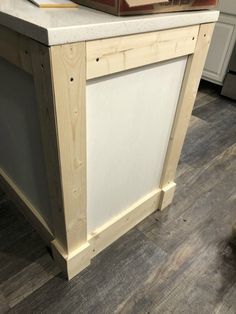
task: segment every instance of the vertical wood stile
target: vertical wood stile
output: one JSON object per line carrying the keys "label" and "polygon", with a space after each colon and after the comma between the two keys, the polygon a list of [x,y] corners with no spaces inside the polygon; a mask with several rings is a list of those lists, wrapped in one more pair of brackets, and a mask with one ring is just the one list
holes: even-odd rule
{"label": "vertical wood stile", "polygon": [[31,54],[32,56],[33,72],[38,103],[41,128],[49,186],[51,194],[55,240],[57,248],[61,250],[64,255],[68,257],[72,252],[87,241],[86,198],[86,140],[85,97],[85,43],[76,43],[67,45],[48,47],[38,44],[33,45]]}
{"label": "vertical wood stile", "polygon": [[[163,193],[159,207],[161,209],[167,206],[171,203],[173,197],[173,193],[171,193],[171,197],[168,196],[168,184],[172,190],[172,187],[181,152],[191,115],[203,69],[207,55],[209,47],[215,24],[216,23],[208,23],[200,26],[196,47],[194,53],[188,57],[188,60],[178,103],[175,117],[168,146],[161,181],[161,188],[165,190]],[[165,193],[169,200],[165,201]]]}

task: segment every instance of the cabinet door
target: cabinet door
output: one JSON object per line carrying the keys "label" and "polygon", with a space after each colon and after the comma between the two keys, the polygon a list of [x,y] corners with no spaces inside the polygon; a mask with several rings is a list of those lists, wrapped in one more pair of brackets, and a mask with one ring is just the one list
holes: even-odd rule
{"label": "cabinet door", "polygon": [[235,42],[236,36],[236,17],[232,16],[228,16],[222,13],[219,20],[216,25],[211,44],[205,66],[203,73],[203,78],[218,84],[222,85],[226,74],[229,62]]}
{"label": "cabinet door", "polygon": [[236,1],[234,0],[220,0],[219,2],[218,9],[220,12],[229,14],[233,15],[232,14],[236,15]]}

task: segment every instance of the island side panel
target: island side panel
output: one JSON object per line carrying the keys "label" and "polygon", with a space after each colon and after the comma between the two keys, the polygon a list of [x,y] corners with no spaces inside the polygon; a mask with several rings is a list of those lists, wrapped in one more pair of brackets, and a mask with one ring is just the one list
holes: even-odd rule
{"label": "island side panel", "polygon": [[32,76],[1,58],[0,59],[0,137],[1,141],[0,150],[0,171],[2,176],[12,182],[19,192],[32,205],[30,205],[44,220],[49,227],[53,230],[52,214],[50,200],[49,190],[44,159],[37,106],[35,94],[34,84]]}
{"label": "island side panel", "polygon": [[[21,59],[22,53],[22,47],[17,45],[18,52],[10,58],[5,53],[6,59],[11,59],[18,66],[22,67],[28,72],[33,73],[40,116],[40,122],[42,134],[42,140],[46,158],[46,164],[49,182],[51,197],[55,196],[54,200],[59,206],[53,206],[53,224],[58,236],[56,240],[53,244],[55,257],[70,278],[80,271],[89,264],[89,260],[93,254],[96,255],[98,251],[94,249],[92,255],[90,245],[96,247],[104,248],[119,237],[133,225],[129,220],[136,221],[140,221],[140,217],[144,218],[157,207],[156,203],[159,199],[159,190],[155,192],[154,199],[149,195],[151,202],[150,210],[143,214],[146,207],[145,201],[145,208],[136,203],[128,212],[114,220],[118,229],[114,229],[114,224],[107,225],[103,228],[103,231],[89,237],[89,244],[87,241],[86,226],[86,207],[83,215],[83,206],[80,213],[83,221],[83,227],[79,233],[73,232],[73,224],[76,213],[75,207],[71,208],[65,205],[66,193],[70,200],[70,186],[65,178],[69,178],[70,166],[71,162],[65,158],[67,145],[75,145],[71,139],[71,133],[65,137],[65,144],[61,143],[62,137],[58,134],[65,129],[64,126],[69,126],[70,122],[77,113],[76,106],[70,104],[84,104],[78,94],[73,92],[73,88],[64,89],[65,81],[61,86],[58,73],[62,74],[63,80],[67,81],[72,67],[78,73],[84,73],[85,67],[85,57],[81,57],[80,62],[74,62],[78,58],[73,58],[73,47],[69,44],[64,46],[65,50],[60,46],[52,47],[56,49],[53,54],[51,48],[47,47],[35,42],[31,39],[27,39],[27,44],[29,51],[25,50],[27,57],[29,53],[33,68],[31,70],[31,62],[25,66]],[[161,182],[161,188],[166,190],[166,195],[168,195],[168,184],[164,184],[166,168],[170,164],[171,156],[173,157],[172,141],[176,132],[175,126],[180,119],[178,113],[180,107],[184,100],[179,102],[171,137]],[[188,86],[187,81],[191,73],[191,68],[192,58],[190,55],[180,98],[185,92]],[[194,55],[196,66],[198,61],[202,62],[202,55],[200,50]],[[85,73],[79,87],[85,91]],[[124,230],[121,228],[123,220],[128,224]],[[137,220],[131,214],[137,213],[137,208],[139,208]],[[178,154],[173,160],[178,163],[179,158]],[[78,138],[81,138],[81,134],[85,134],[80,129]],[[102,238],[102,246],[96,241]],[[69,103],[69,106],[63,107],[63,103]],[[169,184],[173,187],[173,177]],[[64,116],[73,118],[63,120]],[[79,47],[84,51],[84,44]],[[198,37],[198,44],[200,45],[201,40]],[[110,237],[112,231],[114,231],[113,237]],[[204,37],[207,37],[207,33],[203,33]],[[13,42],[10,41],[9,49]],[[79,93],[79,95],[85,95],[85,93]],[[74,230],[78,231],[76,226]],[[77,149],[73,150],[78,153]]]}
{"label": "island side panel", "polygon": [[87,82],[87,170],[88,176],[87,181],[88,191],[87,195],[88,227],[88,233],[96,233],[96,229],[107,223],[160,187],[160,179],[174,117],[185,70],[187,56],[167,61],[161,62],[116,74],[109,75],[102,78],[92,79]]}

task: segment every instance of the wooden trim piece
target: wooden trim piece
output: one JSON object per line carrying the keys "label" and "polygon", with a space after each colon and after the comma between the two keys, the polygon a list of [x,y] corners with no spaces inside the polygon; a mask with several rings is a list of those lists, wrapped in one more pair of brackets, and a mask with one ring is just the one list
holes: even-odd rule
{"label": "wooden trim piece", "polygon": [[25,71],[31,74],[32,72],[32,67],[30,53],[30,44],[31,40],[22,35],[19,34],[3,26],[0,26],[0,57],[4,58],[4,59]]}
{"label": "wooden trim piece", "polygon": [[157,207],[161,210],[165,209],[165,208],[171,204],[173,199],[176,187],[176,183],[175,182],[171,182],[171,183],[165,186],[162,190],[160,200],[159,207]]}
{"label": "wooden trim piece", "polygon": [[49,227],[44,219],[40,214],[39,212],[32,204],[17,186],[5,172],[1,169],[0,170],[0,184],[2,188],[9,197],[18,207],[18,208],[22,213],[32,224],[36,230],[47,244],[50,245],[51,242],[54,238],[52,233]]}
{"label": "wooden trim piece", "polygon": [[194,52],[198,33],[200,26],[196,25],[187,27],[135,35],[91,41],[86,43],[87,75],[87,79],[90,79],[118,72],[134,68],[153,63],[171,59],[190,54]]}
{"label": "wooden trim piece", "polygon": [[90,264],[90,260],[100,252],[111,244],[144,219],[155,211],[157,210],[160,199],[161,190],[157,189],[140,200],[117,216],[106,223],[91,234],[89,235],[88,242],[80,246],[75,250],[67,254],[59,244],[56,239],[52,242],[52,248],[54,257],[57,262],[69,280],[76,275]]}
{"label": "wooden trim piece", "polygon": [[32,47],[31,51],[35,86],[38,103],[42,137],[53,211],[54,234],[57,241],[66,253],[68,254],[76,249],[87,241],[86,202],[86,142],[85,107],[85,43],[78,43],[59,46],[48,47],[35,43]]}
{"label": "wooden trim piece", "polygon": [[[54,93],[52,83],[51,69],[50,50],[48,47],[36,43],[31,45],[31,54],[33,70],[33,75],[38,108],[43,148],[45,159],[46,170],[50,195],[54,230],[53,231],[54,236],[61,242],[63,247],[67,250],[64,211],[64,207],[62,195],[59,158],[58,154],[57,139],[56,122],[54,108]],[[62,230],[59,232],[56,230]]]}
{"label": "wooden trim piece", "polygon": [[66,276],[68,280],[72,279],[75,276],[88,266],[90,265],[91,257],[91,247],[89,243],[87,242],[82,245],[72,252],[68,254],[67,254],[56,240],[55,240],[51,243],[52,247],[52,251],[54,259],[61,269],[62,271]]}
{"label": "wooden trim piece", "polygon": [[51,47],[51,61],[54,90],[55,111],[57,124],[57,134],[60,162],[63,197],[65,212],[65,218],[68,247],[68,251],[70,252],[87,241],[86,183],[86,118],[85,95],[86,82],[85,73],[85,42],[67,45]]}
{"label": "wooden trim piece", "polygon": [[181,152],[191,115],[197,92],[205,61],[214,29],[215,23],[208,23],[200,26],[199,34],[197,40],[196,48],[194,54],[189,56],[187,64],[184,78],[173,125],[169,142],[166,156],[161,181],[161,188],[163,189],[169,184],[174,181],[175,175]]}
{"label": "wooden trim piece", "polygon": [[109,221],[101,227],[96,230],[89,236],[88,240],[91,245],[92,249],[92,256],[96,255],[116,240],[123,235],[148,216],[158,209],[159,202],[160,198],[161,190],[158,189],[150,193],[127,209],[122,212],[117,216],[113,219]]}

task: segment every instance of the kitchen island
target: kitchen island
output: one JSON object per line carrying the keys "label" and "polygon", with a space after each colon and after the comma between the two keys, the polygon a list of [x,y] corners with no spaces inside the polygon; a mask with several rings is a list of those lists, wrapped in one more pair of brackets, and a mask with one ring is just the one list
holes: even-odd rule
{"label": "kitchen island", "polygon": [[201,76],[218,13],[217,11],[205,11],[126,17],[117,17],[80,6],[75,9],[40,9],[26,0],[2,0],[0,4],[0,159],[0,185],[33,225],[45,241],[52,249],[53,257],[69,279],[89,265],[92,258],[157,209],[161,210],[171,204],[175,190],[175,174]]}

